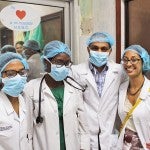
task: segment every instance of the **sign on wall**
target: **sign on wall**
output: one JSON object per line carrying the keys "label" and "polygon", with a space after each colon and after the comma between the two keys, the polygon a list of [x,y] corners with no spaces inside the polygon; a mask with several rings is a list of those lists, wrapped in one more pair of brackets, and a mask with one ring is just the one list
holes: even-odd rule
{"label": "sign on wall", "polygon": [[12,30],[19,31],[27,31],[32,30],[38,26],[41,20],[41,18],[37,11],[27,5],[23,4],[13,4],[8,6],[3,9],[2,10],[0,13],[0,19],[3,25]]}

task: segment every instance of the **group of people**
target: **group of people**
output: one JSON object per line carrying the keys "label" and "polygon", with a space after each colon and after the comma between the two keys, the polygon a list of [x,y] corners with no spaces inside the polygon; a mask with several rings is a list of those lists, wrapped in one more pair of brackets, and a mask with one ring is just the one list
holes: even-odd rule
{"label": "group of people", "polygon": [[[131,45],[123,51],[121,62],[119,65],[109,59],[109,57],[112,51],[112,47],[114,43],[114,39],[110,34],[103,32],[96,32],[87,39],[87,51],[89,55],[87,62],[77,65],[72,65],[70,48],[67,45],[59,41],[52,41],[45,45],[42,56],[41,57],[36,42],[30,41],[24,43],[24,50],[22,56],[16,53],[8,52],[0,55],[0,75],[3,85],[0,92],[0,112],[1,116],[0,123],[0,150],[62,150],[146,150],[150,149],[150,119],[149,115],[150,111],[150,82],[145,75],[150,69],[150,57],[147,51],[139,45]],[[35,69],[31,68],[28,59],[34,56],[42,60],[43,70],[38,72],[40,76],[28,81],[28,74]],[[36,68],[40,67],[38,62]]]}

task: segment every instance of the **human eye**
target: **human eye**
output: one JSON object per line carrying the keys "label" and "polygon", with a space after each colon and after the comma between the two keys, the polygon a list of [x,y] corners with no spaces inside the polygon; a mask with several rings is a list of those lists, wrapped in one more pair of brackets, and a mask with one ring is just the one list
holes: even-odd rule
{"label": "human eye", "polygon": [[109,50],[109,48],[107,47],[103,47],[102,46],[101,51],[105,52]]}
{"label": "human eye", "polygon": [[88,47],[93,51],[98,51],[99,49],[99,47],[95,46],[90,46],[92,47]]}
{"label": "human eye", "polygon": [[124,57],[123,56],[122,62],[125,64],[129,63],[128,62],[128,58]]}
{"label": "human eye", "polygon": [[17,74],[18,73],[14,70],[9,70],[5,71],[7,77],[11,78],[16,76]]}
{"label": "human eye", "polygon": [[23,76],[27,76],[27,70],[23,69],[19,71],[19,75]]}
{"label": "human eye", "polygon": [[138,62],[140,60],[136,58],[131,58],[131,62],[134,64]]}

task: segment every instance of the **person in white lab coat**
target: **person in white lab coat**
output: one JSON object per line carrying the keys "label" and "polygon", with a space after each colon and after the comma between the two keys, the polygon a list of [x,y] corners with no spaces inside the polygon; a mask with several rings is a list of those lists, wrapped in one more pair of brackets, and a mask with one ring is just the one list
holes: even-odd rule
{"label": "person in white lab coat", "polygon": [[[86,117],[85,116],[85,112],[84,108],[82,95],[82,91],[77,89],[70,84],[71,83],[65,80],[69,72],[71,64],[71,53],[67,45],[59,41],[50,41],[44,48],[44,54],[42,57],[46,72],[43,78],[40,78],[30,81],[27,85],[25,89],[25,94],[26,98],[31,100],[29,105],[32,116],[31,121],[34,120],[33,125],[34,126],[29,129],[31,134],[33,131],[33,149],[38,150],[89,150],[89,135]],[[41,96],[41,100],[39,100],[39,92],[40,92]],[[74,80],[71,80],[73,85]],[[39,91],[40,88],[42,89]]]}
{"label": "person in white lab coat", "polygon": [[[124,50],[122,59],[122,63],[125,70],[129,78],[129,80],[128,80],[120,86],[119,95],[119,105],[118,110],[122,123],[118,144],[118,149],[122,150],[146,150],[150,149],[150,95],[150,80],[147,79],[145,75],[146,71],[150,71],[150,57],[148,53],[144,48],[139,45],[132,45],[130,46]],[[125,123],[124,119],[133,107],[134,106],[135,108]]]}
{"label": "person in white lab coat", "polygon": [[28,139],[28,135],[27,130],[28,132],[27,121],[27,110],[25,101],[21,94],[22,92],[27,79],[27,70],[29,69],[26,60],[21,57],[21,55],[12,52],[8,52],[0,55],[0,77],[2,81],[0,81],[4,84],[0,92],[0,150],[29,150],[31,147],[30,143],[31,143]]}
{"label": "person in white lab coat", "polygon": [[89,128],[90,128],[90,144],[91,150],[109,150],[115,143],[115,135],[112,134],[116,115],[117,111],[118,99],[118,93],[120,84],[124,81],[125,77],[121,65],[109,60],[109,56],[111,53],[114,42],[112,36],[107,33],[103,32],[95,32],[87,41],[87,50],[89,54],[89,58],[87,62],[78,65],[72,66],[72,74],[80,84],[88,86],[83,94],[84,98],[84,104],[86,109]]}

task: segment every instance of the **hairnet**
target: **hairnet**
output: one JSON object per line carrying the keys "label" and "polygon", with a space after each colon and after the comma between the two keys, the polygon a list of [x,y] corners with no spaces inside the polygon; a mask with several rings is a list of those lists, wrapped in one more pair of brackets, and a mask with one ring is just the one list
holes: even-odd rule
{"label": "hairnet", "polygon": [[0,75],[1,77],[1,73],[9,63],[15,60],[18,60],[24,65],[25,69],[29,69],[29,67],[26,61],[26,59],[25,59],[19,54],[11,52],[6,52],[8,53],[1,54],[0,57]]}
{"label": "hairnet", "polygon": [[38,51],[40,50],[40,46],[38,42],[34,40],[27,40],[23,45],[25,48],[33,50]]}
{"label": "hairnet", "polygon": [[92,35],[90,36],[92,37],[89,37],[86,43],[88,46],[92,43],[95,42],[104,42],[109,43],[111,47],[113,46],[114,42],[114,41],[113,37],[109,34],[105,32],[97,32]]}
{"label": "hairnet", "polygon": [[132,45],[128,47],[124,50],[123,55],[128,51],[132,51],[137,52],[137,53],[141,58],[143,62],[143,70],[144,72],[150,70],[150,56],[146,50],[142,47],[139,45]]}
{"label": "hairnet", "polygon": [[8,52],[12,52],[16,53],[16,50],[14,46],[10,45],[4,45],[1,49],[1,54],[4,53]]}
{"label": "hairnet", "polygon": [[45,45],[44,50],[43,48],[43,53],[44,57],[49,58],[51,58],[55,56],[60,53],[65,53],[70,56],[71,56],[71,52],[68,46],[68,45],[65,44],[59,41],[55,40],[56,41],[52,41]]}

